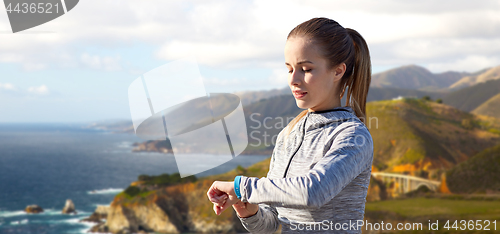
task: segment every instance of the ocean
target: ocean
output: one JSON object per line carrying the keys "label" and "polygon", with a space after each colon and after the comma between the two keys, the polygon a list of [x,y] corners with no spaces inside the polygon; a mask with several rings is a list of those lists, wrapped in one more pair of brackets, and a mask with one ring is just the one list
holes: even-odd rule
{"label": "ocean", "polygon": [[[57,234],[86,233],[94,223],[78,222],[92,213],[98,205],[109,205],[115,195],[123,190],[141,174],[155,175],[178,172],[174,155],[148,152],[132,153],[133,143],[145,141],[132,134],[115,134],[101,130],[83,128],[81,124],[12,124],[0,123],[0,233],[44,234],[43,233]],[[242,155],[215,168],[195,175],[199,177],[226,172],[240,165],[245,167],[265,159],[270,156]],[[74,215],[60,214],[67,199],[72,199],[78,212]],[[32,204],[40,205],[45,211],[39,214],[26,214],[23,209]]]}

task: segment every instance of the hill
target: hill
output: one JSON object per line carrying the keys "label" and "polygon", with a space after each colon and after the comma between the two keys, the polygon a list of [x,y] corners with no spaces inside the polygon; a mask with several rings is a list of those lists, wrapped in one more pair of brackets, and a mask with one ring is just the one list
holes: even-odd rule
{"label": "hill", "polygon": [[484,150],[474,156],[468,160],[455,166],[447,172],[447,184],[450,190],[455,193],[482,193],[490,191],[493,192],[500,192],[500,145],[498,145]]}
{"label": "hill", "polygon": [[[251,97],[264,97],[259,95],[252,96],[252,92],[246,92],[245,96],[241,97],[241,100],[246,97],[247,104],[243,105],[244,113],[247,125],[249,144],[244,154],[270,154],[272,151],[272,143],[277,135],[302,109],[298,108],[294,97],[290,94],[275,96],[269,96],[270,93],[264,94],[269,98],[262,98],[249,104],[252,99]],[[445,95],[441,93],[393,88],[381,88],[371,87],[367,97],[368,102],[372,101],[396,98],[400,96],[418,97],[429,96],[433,98],[439,98]],[[164,141],[148,141],[134,145],[134,151],[171,152],[166,146],[169,145]],[[104,126],[101,128],[113,129],[114,125]],[[124,125],[116,124],[116,125],[124,129]],[[129,129],[133,132],[133,127],[129,125]],[[345,98],[343,98],[341,103],[345,104]],[[279,92],[284,92],[284,88]]]}
{"label": "hill", "polygon": [[[386,100],[390,100],[394,98],[403,97],[413,97],[420,98],[428,95],[431,99],[436,99],[444,97],[448,93],[441,92],[427,91],[419,90],[407,89],[388,87],[370,87],[369,92],[367,96],[367,102],[373,101]],[[343,99],[343,104],[345,103],[345,99]]]}
{"label": "hill", "polygon": [[422,67],[415,65],[410,65],[406,66],[400,67],[376,74],[372,75],[372,80],[371,87],[388,87],[408,89],[431,90],[437,90],[446,88],[459,80],[463,77],[469,75],[468,73],[452,72],[448,72],[437,74],[432,73],[428,70]]}
{"label": "hill", "polygon": [[[500,120],[483,116],[477,116],[446,105],[414,98],[403,98],[394,100],[367,102],[367,124],[374,140],[375,159],[374,166],[379,170],[407,173],[421,176],[438,178],[438,173],[449,168],[467,159],[482,150],[493,145],[500,140]],[[280,96],[263,100],[245,107],[245,115],[247,119],[249,142],[246,153],[271,154],[275,137],[288,122],[301,111],[296,105],[294,99],[288,96]]]}
{"label": "hill", "polygon": [[500,80],[492,80],[481,83],[452,92],[446,95],[442,98],[444,103],[445,103],[461,110],[470,112],[477,108],[487,101],[491,98],[500,93]]}
{"label": "hill", "polygon": [[420,99],[403,98],[399,100],[378,101],[368,103],[367,108],[368,119],[367,124],[374,140],[374,166],[379,170],[409,174],[434,179],[439,179],[439,174],[486,148],[493,146],[500,141],[500,120],[471,114],[446,105]]}
{"label": "hill", "polygon": [[498,118],[500,119],[500,93],[498,93],[498,94],[489,99],[485,102],[472,111],[472,113],[481,115],[485,115],[493,117]]}
{"label": "hill", "polygon": [[278,96],[267,99],[262,99],[259,101],[246,106],[244,106],[245,119],[246,121],[249,144],[245,151],[246,154],[266,154],[271,155],[277,135],[290,121],[303,110],[297,107],[294,97],[290,95],[281,95],[283,96]]}
{"label": "hill", "polygon": [[[399,97],[399,96],[408,97],[419,97],[428,96],[434,99],[445,97],[444,96],[448,93],[444,92],[429,91],[391,87],[376,87],[372,85],[369,90],[367,101],[387,100]],[[241,98],[242,104],[245,106],[258,102],[262,100],[271,98],[279,96],[288,96],[293,99],[293,97],[289,87],[285,87],[281,89],[266,90],[264,91],[252,91],[240,92],[234,93]],[[455,74],[455,72],[448,72],[442,73],[444,77],[450,74]],[[341,102],[345,104],[345,95]]]}
{"label": "hill", "polygon": [[292,94],[289,87],[284,85],[284,87],[279,89],[266,90],[258,91],[246,91],[233,93],[240,97],[243,106],[256,102],[257,102],[263,99],[267,99],[272,97],[284,95],[288,95],[292,96]]}
{"label": "hill", "polygon": [[[371,75],[372,77],[370,91],[374,93],[372,97],[368,96],[368,101],[383,100],[390,99],[399,96],[417,96],[415,97],[429,96],[432,98],[440,98],[450,91],[455,91],[482,83],[491,80],[496,80],[500,79],[500,66],[484,69],[473,73],[450,71],[439,73],[433,73],[423,67],[415,65],[407,65]],[[282,95],[291,95],[289,88],[284,85],[284,88],[271,90],[257,91],[248,91],[235,93],[242,99],[243,105],[251,104],[260,100]]]}
{"label": "hill", "polygon": [[[410,174],[437,179],[439,173],[465,160],[482,150],[492,146],[500,140],[500,120],[485,116],[479,116],[459,110],[447,105],[415,98],[402,98],[393,100],[373,101],[367,103],[367,125],[372,133],[375,151],[374,165],[378,170]],[[277,135],[301,110],[296,105],[294,98],[288,95],[284,95],[262,100],[244,107],[249,144],[244,152],[246,154],[252,154],[271,155]]]}
{"label": "hill", "polygon": [[485,82],[491,80],[496,80],[500,79],[500,66],[499,66],[491,68],[487,69],[486,69],[474,74],[467,76],[464,77],[459,80],[451,85],[450,84],[450,89],[454,89],[454,90],[474,85]]}

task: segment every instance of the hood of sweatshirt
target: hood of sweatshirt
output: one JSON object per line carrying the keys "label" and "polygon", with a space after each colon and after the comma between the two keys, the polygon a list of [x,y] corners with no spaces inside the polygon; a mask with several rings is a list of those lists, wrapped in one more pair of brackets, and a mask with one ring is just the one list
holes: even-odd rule
{"label": "hood of sweatshirt", "polygon": [[338,123],[339,124],[346,121],[360,121],[356,115],[354,110],[349,106],[344,106],[342,107],[337,107],[333,109],[329,110],[313,112],[308,112],[306,116],[302,120],[302,125],[305,120],[305,132],[315,129],[324,127],[326,125],[334,124]]}
{"label": "hood of sweatshirt", "polygon": [[[355,115],[355,111],[349,105],[328,110],[313,112],[309,112],[297,122],[288,135],[282,138],[283,142],[277,142],[277,145],[283,144],[286,150],[285,151],[286,157],[291,161],[293,157],[297,152],[301,146],[304,140],[306,134],[315,134],[322,131],[326,128],[334,130],[333,138],[345,128],[349,127],[351,125],[342,125],[346,127],[337,127],[346,122],[358,122],[364,125],[359,118]],[[283,177],[286,177],[290,161],[283,174]],[[287,130],[281,133],[283,134],[287,134]]]}

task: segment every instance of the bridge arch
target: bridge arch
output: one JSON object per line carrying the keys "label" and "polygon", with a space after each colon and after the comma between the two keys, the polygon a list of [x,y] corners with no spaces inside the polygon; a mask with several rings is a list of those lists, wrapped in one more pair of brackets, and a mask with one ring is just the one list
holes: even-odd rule
{"label": "bridge arch", "polygon": [[430,180],[418,177],[413,176],[394,173],[380,172],[372,172],[372,176],[383,181],[388,182],[394,182],[398,184],[398,188],[396,192],[399,194],[407,193],[418,189],[423,186],[427,187],[430,191],[437,191],[441,183],[440,181]]}

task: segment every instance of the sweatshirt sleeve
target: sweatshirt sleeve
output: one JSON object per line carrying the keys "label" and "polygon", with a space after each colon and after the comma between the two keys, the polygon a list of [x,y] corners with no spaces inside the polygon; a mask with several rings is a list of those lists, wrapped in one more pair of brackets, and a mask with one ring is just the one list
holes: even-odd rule
{"label": "sweatshirt sleeve", "polygon": [[353,125],[342,130],[334,140],[330,148],[320,160],[309,171],[306,175],[297,177],[292,177],[273,179],[242,176],[240,184],[241,194],[241,201],[256,204],[265,204],[276,207],[320,207],[329,201],[334,197],[346,186],[363,171],[371,165],[373,157],[373,140],[368,130],[364,127]]}
{"label": "sweatshirt sleeve", "polygon": [[277,216],[278,215],[277,211],[274,207],[264,204],[259,204],[259,209],[256,214],[246,218],[242,218],[237,215],[241,222],[243,227],[251,233],[265,234],[269,233],[273,233],[277,231],[279,227],[280,223]]}
{"label": "sweatshirt sleeve", "polygon": [[[272,233],[276,232],[279,228],[280,224],[278,217],[278,213],[275,207],[265,204],[259,204],[259,209],[255,215],[245,218],[240,217],[237,215],[241,222],[244,228],[251,233]],[[268,176],[273,169],[274,165],[275,157],[276,150],[273,150],[273,154],[272,154],[270,162],[270,166]],[[278,140],[280,139],[282,134],[288,128],[284,128],[278,135]],[[240,189],[242,184],[240,181]]]}

